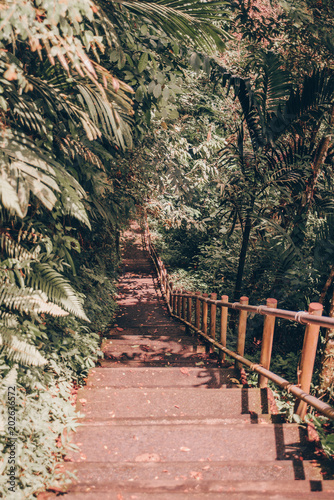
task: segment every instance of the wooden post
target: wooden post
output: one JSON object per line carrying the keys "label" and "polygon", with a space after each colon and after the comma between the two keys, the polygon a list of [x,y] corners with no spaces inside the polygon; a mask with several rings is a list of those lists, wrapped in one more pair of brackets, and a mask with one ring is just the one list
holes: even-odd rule
{"label": "wooden post", "polygon": [[[305,392],[309,394],[313,372],[314,364],[317,348],[320,326],[311,324],[307,324],[305,331],[304,340],[300,364],[299,370],[300,376],[299,381],[301,389]],[[301,400],[297,400],[295,404],[295,413],[304,419],[307,409],[307,403]],[[321,316],[323,311],[323,305],[319,303],[309,303],[308,313],[317,316]]]}
{"label": "wooden post", "polygon": [[[228,308],[226,307],[221,306],[221,310],[220,329],[220,343],[225,347],[226,347],[227,341],[227,332],[228,312]],[[225,356],[226,356],[224,352],[220,352],[220,359],[223,363],[225,360]],[[225,302],[228,302],[228,296],[226,295],[221,295],[221,300]]]}
{"label": "wooden post", "polygon": [[[275,322],[276,318],[275,316],[265,316],[263,329],[262,344],[261,348],[260,365],[269,370],[270,366],[274,333]],[[267,386],[268,380],[265,376],[260,374],[259,376],[258,385],[261,388],[266,388]],[[266,302],[266,306],[272,308],[277,308],[277,300],[272,298],[268,298]]]}
{"label": "wooden post", "polygon": [[195,293],[196,297],[195,308],[195,327],[198,329],[200,329],[201,316],[201,302],[199,296],[201,296],[201,292],[197,291]]}
{"label": "wooden post", "polygon": [[161,270],[161,286],[162,290],[165,290],[165,270],[163,265],[162,263]]}
{"label": "wooden post", "polygon": [[162,263],[160,257],[157,258],[158,272],[158,274],[159,278],[161,284],[162,282],[162,272],[161,265]]}
{"label": "wooden post", "polygon": [[167,294],[167,271],[164,265],[163,268],[163,281],[165,293]]}
{"label": "wooden post", "polygon": [[180,319],[181,315],[181,297],[180,295],[181,291],[179,290],[177,290],[177,315]]}
{"label": "wooden post", "polygon": [[[188,297],[184,296],[182,298],[182,318],[185,319],[186,319],[186,310],[187,298]],[[186,290],[182,290],[182,294],[186,294],[187,292]]]}
{"label": "wooden post", "polygon": [[169,282],[169,288],[170,292],[169,297],[169,303],[172,310],[173,312],[173,282]]}
{"label": "wooden post", "polygon": [[[210,304],[210,335],[212,339],[216,340],[216,314],[217,308],[215,304]],[[217,300],[217,294],[215,293],[211,293],[210,295],[210,299],[213,300]],[[210,344],[208,351],[212,353],[213,351],[214,353],[214,347]]]}
{"label": "wooden post", "polygon": [[[208,320],[208,303],[204,301],[203,300],[202,315],[202,324],[201,329],[203,332],[203,333],[207,334]],[[203,293],[203,297],[207,299],[208,295],[207,293]]]}
{"label": "wooden post", "polygon": [[[237,344],[237,354],[244,356],[245,342],[246,336],[247,318],[248,314],[247,311],[244,311],[240,310],[239,313],[238,335]],[[248,305],[249,301],[248,297],[244,296],[240,298],[239,303],[242,305]],[[235,365],[237,369],[241,369],[243,364],[237,361],[236,361]]]}
{"label": "wooden post", "polygon": [[173,313],[176,314],[177,314],[177,289],[176,291],[173,287],[172,303]]}
{"label": "wooden post", "polygon": [[[210,334],[211,338],[215,340],[216,334],[216,312],[217,308],[215,304],[211,304],[210,309]],[[210,298],[212,300],[217,300],[217,294],[215,293],[211,293]]]}
{"label": "wooden post", "polygon": [[[191,325],[192,323],[192,298],[189,296],[187,300],[188,300],[187,315],[187,320]],[[192,293],[191,291],[190,294]]]}

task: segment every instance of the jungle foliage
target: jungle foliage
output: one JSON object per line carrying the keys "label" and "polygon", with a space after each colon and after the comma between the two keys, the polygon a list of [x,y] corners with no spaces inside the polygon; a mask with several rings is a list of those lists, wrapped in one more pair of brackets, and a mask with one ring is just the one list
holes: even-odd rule
{"label": "jungle foliage", "polygon": [[[252,304],[263,303],[268,296],[277,298],[279,307],[294,310],[305,310],[310,302],[319,300],[325,305],[325,314],[333,315],[332,221],[333,217],[333,126],[334,122],[333,9],[327,2],[257,2],[239,0],[232,4],[233,34],[222,57],[212,62],[210,74],[191,75],[178,99],[180,116],[179,123],[159,132],[160,136],[165,134],[169,143],[174,142],[164,162],[165,167],[162,196],[152,201],[149,211],[151,219],[161,218],[155,224],[157,243],[172,271],[175,285],[185,289],[226,294],[234,301],[247,294]],[[322,332],[319,353],[323,352],[322,362],[318,366],[319,380],[314,380],[320,394],[332,400],[334,392],[332,332]],[[276,331],[277,359],[290,353],[295,359],[295,378],[304,329],[278,322]],[[255,320],[250,320],[248,341],[250,351],[254,356],[261,343],[261,330]],[[191,188],[180,194],[179,182],[172,181],[175,163]],[[173,164],[173,173],[169,170],[168,164]]]}
{"label": "jungle foliage", "polygon": [[[1,422],[5,431],[8,419],[7,388],[16,386],[15,467],[16,491],[8,490],[7,480],[1,483],[0,496],[14,495],[15,499],[32,498],[47,488],[57,488],[60,477],[55,466],[66,450],[68,432],[77,425],[72,403],[73,384],[79,385],[100,356],[99,345],[100,336],[112,319],[116,308],[114,285],[118,267],[120,233],[147,194],[148,169],[140,159],[143,152],[140,145],[151,128],[151,116],[178,116],[174,100],[180,89],[179,82],[186,67],[205,64],[205,55],[212,56],[219,47],[222,51],[227,34],[223,25],[226,18],[220,0],[203,3],[161,0],[157,2],[108,1],[2,0],[0,4],[0,122],[1,126],[0,231],[0,294]],[[12,440],[2,431],[0,441],[2,457],[1,476],[7,478]]]}
{"label": "jungle foliage", "polygon": [[[332,138],[334,114],[333,8],[330,1],[239,0],[231,1],[159,0],[155,1],[81,0],[0,0],[0,122],[1,128],[0,229],[0,362],[2,395],[10,385],[17,385],[17,499],[30,498],[46,488],[57,487],[56,463],[65,451],[67,432],[77,424],[71,402],[74,381],[78,386],[99,357],[99,338],[115,313],[114,287],[120,256],[120,233],[135,213],[148,212],[164,257],[181,286],[238,296],[243,292],[256,304],[272,294],[279,300],[279,306],[299,310],[320,297],[328,312],[334,312],[333,285],[333,155]],[[279,329],[281,353],[291,350],[296,359],[302,331]],[[9,451],[9,441],[2,433],[0,443],[5,458]],[[333,398],[333,384],[322,389]],[[6,420],[5,397],[1,410]],[[6,460],[0,472],[6,475]]]}

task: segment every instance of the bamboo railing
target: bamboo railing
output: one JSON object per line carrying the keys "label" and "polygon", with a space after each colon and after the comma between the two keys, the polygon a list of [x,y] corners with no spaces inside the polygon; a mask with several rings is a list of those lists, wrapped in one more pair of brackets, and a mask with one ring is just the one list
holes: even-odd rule
{"label": "bamboo railing", "polygon": [[[308,404],[325,416],[334,420],[334,408],[315,397],[309,394],[317,347],[320,327],[334,328],[334,318],[322,317],[323,306],[319,303],[309,303],[308,312],[302,311],[296,312],[277,308],[277,299],[268,298],[265,305],[254,306],[249,304],[249,297],[241,297],[239,302],[229,302],[228,295],[223,295],[219,301],[216,293],[208,294],[175,289],[166,269],[153,244],[149,230],[146,223],[145,236],[146,245],[155,266],[162,293],[171,316],[179,320],[213,347],[218,349],[220,359],[224,362],[226,354],[234,359],[236,368],[240,369],[244,365],[253,371],[259,374],[258,384],[260,388],[267,388],[268,378],[281,388],[293,394],[296,398],[295,413],[304,419]],[[276,318],[282,318],[306,325],[301,360],[299,368],[299,384],[295,385],[269,370],[273,343],[275,323]],[[264,319],[260,363],[256,365],[244,357],[248,313],[264,315]],[[237,345],[236,352],[227,347],[227,336],[228,314],[229,309],[239,311]]]}

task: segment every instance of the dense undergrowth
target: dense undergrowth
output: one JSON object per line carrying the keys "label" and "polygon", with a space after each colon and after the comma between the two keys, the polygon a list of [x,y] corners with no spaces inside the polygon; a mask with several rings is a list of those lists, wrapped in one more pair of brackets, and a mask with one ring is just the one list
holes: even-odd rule
{"label": "dense undergrowth", "polygon": [[[99,251],[93,249],[82,251],[76,263],[76,275],[74,280],[77,290],[89,297],[85,308],[92,321],[88,324],[73,317],[56,317],[40,321],[23,319],[21,327],[24,332],[24,341],[36,348],[45,361],[41,366],[25,366],[3,349],[0,356],[0,365],[4,377],[1,384],[1,421],[3,430],[13,423],[9,418],[15,418],[15,468],[16,488],[14,493],[9,488],[11,451],[13,443],[9,434],[0,439],[1,453],[4,458],[1,471],[3,481],[0,487],[0,496],[17,500],[34,498],[37,493],[46,489],[58,491],[71,479],[72,475],[61,473],[57,466],[70,449],[76,450],[75,445],[71,444],[70,435],[77,427],[79,415],[75,411],[76,391],[84,382],[89,371],[103,355],[100,349],[101,335],[114,316],[117,307],[114,297],[119,257],[110,237],[108,245],[104,245],[104,238],[100,238]],[[15,388],[15,411],[11,416],[8,397],[12,395],[9,388]],[[15,349],[24,350],[19,344]]]}
{"label": "dense undergrowth", "polygon": [[[15,499],[35,498],[37,492],[58,484],[57,462],[63,455],[70,430],[77,426],[71,397],[99,356],[99,338],[115,314],[115,282],[119,260],[119,236],[131,217],[147,211],[160,253],[178,288],[228,294],[233,301],[245,293],[253,304],[263,302],[269,295],[278,298],[279,307],[303,311],[312,300],[321,300],[327,313],[334,314],[333,152],[334,101],[333,10],[330,1],[237,0],[232,2],[149,0],[143,2],[104,0],[59,1],[53,0],[3,0],[0,7],[0,312],[1,448],[2,453],[0,497],[13,493]],[[277,321],[273,365],[282,374],[297,364],[304,328]],[[317,372],[321,375],[318,393],[331,401],[334,393],[331,334],[322,331]],[[256,358],[261,340],[258,319],[249,321],[248,352]],[[16,491],[8,490],[12,475]],[[230,342],[236,342],[231,329]],[[7,425],[15,417],[15,426]]]}

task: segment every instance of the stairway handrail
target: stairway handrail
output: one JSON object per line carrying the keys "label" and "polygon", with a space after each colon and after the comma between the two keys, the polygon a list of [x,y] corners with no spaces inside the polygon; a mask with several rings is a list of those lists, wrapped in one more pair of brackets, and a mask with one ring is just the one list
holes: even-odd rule
{"label": "stairway handrail", "polygon": [[[157,272],[162,294],[166,302],[168,310],[171,316],[177,319],[201,336],[214,347],[236,360],[237,366],[246,365],[250,370],[259,374],[262,378],[262,387],[266,387],[268,379],[294,395],[298,400],[296,404],[296,412],[301,418],[305,417],[308,404],[330,419],[334,420],[334,408],[309,393],[319,332],[320,327],[334,328],[334,318],[322,317],[318,315],[322,313],[322,306],[317,303],[310,304],[309,312],[284,310],[264,305],[255,306],[249,305],[247,296],[239,298],[245,303],[237,302],[231,302],[201,295],[199,291],[194,293],[181,290],[175,290],[165,267],[152,242],[149,228],[146,221],[144,239]],[[269,340],[270,352],[266,359],[267,368],[261,364],[253,363],[243,356],[243,351],[238,353],[229,349],[195,325],[191,321],[191,305],[188,301],[194,299],[200,303],[216,307],[238,310],[248,313],[260,314],[266,317],[283,318],[302,324],[307,325],[302,355],[305,366],[299,370],[302,378],[304,369],[306,383],[297,385],[292,383],[269,370],[274,324],[270,330],[271,338]],[[313,350],[311,356],[308,349],[310,343],[309,336],[313,343]],[[173,300],[177,302],[178,310],[176,313],[173,307]],[[239,335],[240,333],[240,318],[239,320]],[[267,299],[273,303],[274,299]]]}

